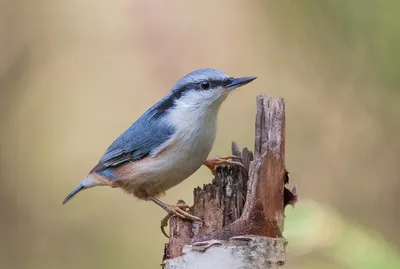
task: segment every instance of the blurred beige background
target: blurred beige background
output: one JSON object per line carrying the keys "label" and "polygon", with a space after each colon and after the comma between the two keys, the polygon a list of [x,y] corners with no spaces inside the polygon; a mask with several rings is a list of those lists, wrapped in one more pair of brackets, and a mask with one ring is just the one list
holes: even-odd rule
{"label": "blurred beige background", "polygon": [[[382,249],[386,260],[398,260],[400,214],[397,204],[400,200],[400,179],[398,166],[400,159],[400,104],[398,70],[400,64],[397,11],[400,6],[393,1],[366,1],[360,6],[357,1],[280,1],[276,0],[240,1],[144,1],[132,0],[98,1],[0,0],[0,268],[159,268],[166,239],[159,231],[159,220],[165,215],[157,206],[134,199],[117,190],[99,188],[83,193],[63,207],[61,201],[80,181],[96,163],[110,143],[150,106],[165,95],[178,79],[194,69],[209,67],[221,69],[233,76],[259,76],[255,82],[236,92],[226,101],[221,110],[218,136],[211,155],[229,155],[230,141],[235,140],[243,146],[253,147],[255,96],[261,93],[285,97],[287,113],[287,165],[294,183],[298,184],[302,201],[295,210],[288,209],[286,224],[290,227],[287,268],[357,268],[362,263],[352,264],[354,252],[360,251],[366,233],[372,245]],[[310,248],[308,237],[299,239],[296,229],[310,201],[334,211],[335,219],[344,225],[340,232],[324,217],[323,243]],[[180,198],[192,203],[192,188],[211,181],[209,170],[202,168],[185,182],[169,191],[164,201],[173,203]],[[377,263],[365,262],[368,268],[396,268]],[[337,238],[346,238],[347,251],[335,251],[342,248]],[[311,227],[319,225],[311,218],[304,222]],[[381,259],[372,252],[368,259]],[[335,236],[328,236],[335,229]]]}

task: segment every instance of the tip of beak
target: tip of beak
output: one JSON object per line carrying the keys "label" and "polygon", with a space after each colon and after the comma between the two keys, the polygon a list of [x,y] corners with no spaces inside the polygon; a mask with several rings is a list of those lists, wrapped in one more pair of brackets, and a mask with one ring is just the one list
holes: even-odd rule
{"label": "tip of beak", "polygon": [[84,186],[81,184],[79,185],[72,191],[67,196],[63,201],[62,204],[64,205],[71,199],[79,192],[84,189]]}

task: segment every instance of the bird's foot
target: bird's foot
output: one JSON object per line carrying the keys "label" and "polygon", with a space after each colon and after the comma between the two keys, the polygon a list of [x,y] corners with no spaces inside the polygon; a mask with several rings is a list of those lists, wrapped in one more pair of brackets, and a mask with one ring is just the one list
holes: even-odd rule
{"label": "bird's foot", "polygon": [[169,237],[165,231],[165,228],[168,224],[169,219],[173,216],[176,216],[182,219],[193,221],[202,221],[200,218],[190,214],[186,211],[191,207],[184,202],[185,201],[179,200],[177,204],[173,205],[168,205],[162,202],[156,198],[152,197],[150,199],[161,207],[166,211],[169,213],[161,220],[161,224],[160,227],[163,234],[168,238],[170,238]]}
{"label": "bird's foot", "polygon": [[169,226],[168,225],[168,222],[172,216],[176,216],[182,219],[193,221],[202,221],[201,219],[195,216],[188,213],[187,211],[190,207],[181,200],[180,199],[176,205],[171,205],[169,206],[170,210],[166,216],[161,220],[161,224],[160,227],[163,234],[168,238],[170,238],[169,237],[165,231],[165,227]]}
{"label": "bird's foot", "polygon": [[190,206],[184,203],[179,203],[175,205],[170,205],[167,210],[168,214],[171,214],[175,216],[178,216],[179,218],[194,221],[201,221],[201,219],[187,212],[187,211],[190,207]]}
{"label": "bird's foot", "polygon": [[[212,175],[215,175],[217,166],[222,165],[239,166],[245,169],[246,171],[246,167],[240,162],[238,162],[241,161],[241,158],[237,156],[231,155],[232,156],[222,157],[218,157],[206,160],[203,164],[211,170]],[[240,160],[238,161],[233,161],[235,160],[233,159]]]}

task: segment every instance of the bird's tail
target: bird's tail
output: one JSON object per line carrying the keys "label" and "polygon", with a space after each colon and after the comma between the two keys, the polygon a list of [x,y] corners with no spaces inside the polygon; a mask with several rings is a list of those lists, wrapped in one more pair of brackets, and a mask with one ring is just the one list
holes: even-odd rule
{"label": "bird's tail", "polygon": [[64,205],[78,193],[83,190],[96,186],[104,185],[105,184],[95,179],[94,176],[90,175],[84,179],[76,188],[71,191],[63,201],[62,204]]}

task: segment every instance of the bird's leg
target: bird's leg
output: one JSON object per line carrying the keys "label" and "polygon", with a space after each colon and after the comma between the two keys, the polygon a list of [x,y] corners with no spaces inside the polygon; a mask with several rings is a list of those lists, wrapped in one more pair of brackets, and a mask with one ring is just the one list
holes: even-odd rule
{"label": "bird's leg", "polygon": [[210,159],[208,159],[202,164],[209,168],[213,176],[216,172],[216,167],[220,165],[240,166],[241,167],[245,169],[246,169],[244,165],[240,162],[238,161],[234,161],[234,159],[241,160],[241,158],[237,156],[231,155],[232,156],[222,157],[218,157]]}
{"label": "bird's leg", "polygon": [[162,219],[161,222],[161,230],[164,235],[168,237],[165,232],[164,229],[167,225],[169,219],[174,215],[180,217],[178,218],[194,221],[202,221],[201,219],[195,216],[190,214],[186,211],[189,207],[190,206],[185,203],[181,203],[181,201],[178,201],[178,203],[174,205],[170,205],[166,204],[155,197],[150,197],[149,199],[158,205],[166,211],[168,212],[167,216]]}

